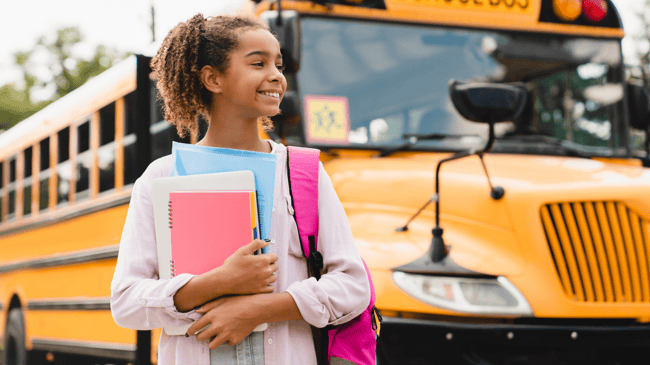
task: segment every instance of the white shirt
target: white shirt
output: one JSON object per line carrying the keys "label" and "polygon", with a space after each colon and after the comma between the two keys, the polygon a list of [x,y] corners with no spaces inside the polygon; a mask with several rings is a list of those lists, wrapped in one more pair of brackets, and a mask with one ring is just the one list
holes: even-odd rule
{"label": "white shirt", "polygon": [[[353,239],[345,213],[323,166],[319,163],[319,236],[318,248],[324,259],[324,274],[319,281],[307,275],[306,262],[301,249],[293,214],[286,167],[286,147],[270,141],[277,158],[276,176],[270,237],[276,241],[269,246],[269,252],[278,255],[277,281],[272,284],[276,293],[287,292],[293,297],[304,320],[299,320],[270,323],[264,334],[265,364],[316,365],[316,359],[310,325],[317,327],[342,324],[356,317],[367,308],[370,298],[368,278]],[[135,182],[122,236],[117,264],[111,287],[111,311],[116,322],[119,326],[140,330],[149,330],[167,326],[171,327],[185,325],[202,316],[194,311],[182,313],[176,310],[173,300],[176,291],[192,278],[192,274],[181,274],[171,279],[159,280],[157,254],[152,203],[152,179],[170,176],[171,154],[151,163],[141,177]],[[163,332],[160,339],[158,356],[160,365],[175,364],[210,365],[208,342],[200,342],[196,337],[168,336]]]}

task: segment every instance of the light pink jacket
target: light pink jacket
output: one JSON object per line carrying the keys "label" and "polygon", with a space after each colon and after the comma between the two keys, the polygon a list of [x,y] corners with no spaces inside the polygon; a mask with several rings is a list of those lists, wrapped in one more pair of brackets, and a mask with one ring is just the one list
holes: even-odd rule
{"label": "light pink jacket", "polygon": [[[287,292],[294,298],[304,320],[270,323],[264,334],[265,364],[315,365],[316,361],[310,325],[321,327],[344,323],[359,315],[369,304],[370,294],[367,276],[354,242],[345,213],[328,176],[321,164],[319,174],[319,247],[324,259],[324,274],[319,281],[308,277],[305,260],[301,250],[290,200],[286,167],[286,146],[270,142],[278,158],[274,194],[271,236],[276,242],[270,245],[269,252],[278,255],[277,281],[273,285],[276,292]],[[135,183],[121,240],[118,260],[111,287],[111,311],[116,322],[119,326],[140,330],[147,330],[170,326],[181,326],[201,317],[194,311],[179,313],[173,303],[173,296],[193,275],[182,274],[168,280],[159,280],[152,202],[151,182],[154,178],[170,176],[171,156],[167,155],[153,162]],[[158,364],[187,364],[210,365],[208,342],[197,341],[196,337],[168,336],[163,333],[159,343]]]}

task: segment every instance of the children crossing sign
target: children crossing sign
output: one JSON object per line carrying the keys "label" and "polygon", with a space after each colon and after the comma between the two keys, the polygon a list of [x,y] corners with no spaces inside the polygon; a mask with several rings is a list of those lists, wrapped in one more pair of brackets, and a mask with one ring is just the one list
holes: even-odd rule
{"label": "children crossing sign", "polygon": [[310,143],[330,143],[334,142],[339,143],[347,143],[350,126],[348,103],[347,97],[316,95],[305,95],[305,112],[307,128],[307,138]]}

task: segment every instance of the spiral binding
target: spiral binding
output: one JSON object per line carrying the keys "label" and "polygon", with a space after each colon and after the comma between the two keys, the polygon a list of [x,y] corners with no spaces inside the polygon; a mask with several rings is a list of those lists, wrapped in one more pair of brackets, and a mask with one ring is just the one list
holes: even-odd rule
{"label": "spiral binding", "polygon": [[[172,206],[172,201],[170,200],[168,204],[169,223],[169,227],[170,229],[173,228]],[[175,267],[175,262],[172,258],[170,261],[171,276],[174,277],[176,276]]]}
{"label": "spiral binding", "polygon": [[169,227],[170,229],[173,228],[173,224],[172,209],[172,204],[171,199],[168,204],[169,223]]}

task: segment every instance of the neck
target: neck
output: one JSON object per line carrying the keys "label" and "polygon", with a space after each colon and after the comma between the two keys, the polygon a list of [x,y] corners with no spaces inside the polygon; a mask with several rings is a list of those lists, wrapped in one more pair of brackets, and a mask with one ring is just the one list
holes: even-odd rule
{"label": "neck", "polygon": [[199,145],[262,152],[271,152],[271,146],[259,137],[258,124],[257,118],[251,117],[246,117],[232,113],[217,113],[214,109],[211,115],[211,119],[205,137],[197,143]]}

